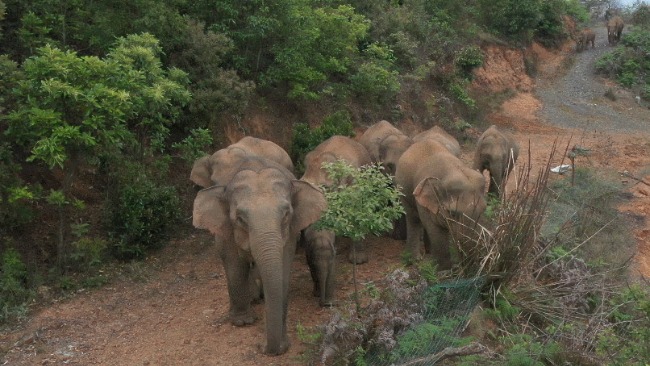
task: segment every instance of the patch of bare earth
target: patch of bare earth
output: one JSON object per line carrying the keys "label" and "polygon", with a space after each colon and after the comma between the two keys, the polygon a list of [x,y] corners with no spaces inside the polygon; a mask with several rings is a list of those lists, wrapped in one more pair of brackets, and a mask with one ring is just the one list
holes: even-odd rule
{"label": "patch of bare earth", "polygon": [[[228,298],[223,269],[217,258],[210,234],[186,227],[186,236],[173,241],[163,250],[142,263],[130,265],[112,275],[111,283],[100,289],[81,292],[67,299],[54,301],[35,307],[28,320],[13,328],[0,331],[0,365],[304,365],[308,350],[297,330],[299,324],[308,330],[327,321],[335,310],[320,308],[311,293],[312,284],[303,251],[299,250],[293,263],[288,314],[291,348],[283,356],[271,357],[259,353],[258,346],[264,338],[263,304],[256,305],[255,309],[261,318],[253,326],[238,328],[227,322]],[[534,95],[535,81],[526,75],[523,51],[495,47],[487,50],[486,66],[477,72],[475,87],[485,92],[499,93],[509,89],[514,96],[503,103],[501,110],[489,116],[490,122],[511,129],[522,146],[518,169],[530,163],[534,170],[544,167],[554,143],[561,149],[576,144],[591,149],[591,156],[577,160],[580,165],[618,172],[627,171],[629,175],[620,175],[620,179],[628,188],[631,198],[620,207],[621,212],[629,213],[640,224],[634,228],[639,248],[636,258],[638,270],[646,276],[650,276],[650,227],[647,219],[650,212],[650,186],[630,177],[638,177],[650,183],[650,148],[648,136],[565,129],[547,124],[537,116],[542,104]],[[371,262],[358,266],[358,277],[362,287],[366,284],[381,279],[389,269],[399,265],[403,242],[373,236],[367,242]],[[539,58],[538,78],[550,78],[561,73],[571,44],[556,52],[547,51],[537,44],[527,50]],[[337,296],[339,300],[347,301],[353,290],[351,265],[346,260],[349,241],[343,240],[337,253],[338,277]],[[228,139],[234,141],[242,132],[238,126],[228,132]],[[473,146],[469,144],[464,147],[463,159],[471,159]],[[613,106],[622,109],[631,108],[626,99]],[[559,153],[552,164],[558,165],[562,158]],[[260,131],[269,124],[260,124]]]}

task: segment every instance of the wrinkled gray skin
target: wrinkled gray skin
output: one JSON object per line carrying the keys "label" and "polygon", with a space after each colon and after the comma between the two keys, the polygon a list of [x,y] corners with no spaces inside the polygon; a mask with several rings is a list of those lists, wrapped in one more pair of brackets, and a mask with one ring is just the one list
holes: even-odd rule
{"label": "wrinkled gray skin", "polygon": [[424,248],[423,242],[425,231],[429,241],[428,249],[438,263],[440,269],[447,269],[451,267],[449,228],[445,217],[465,223],[475,222],[486,208],[484,193],[485,181],[482,175],[466,166],[444,146],[435,140],[425,139],[415,143],[403,154],[398,163],[395,181],[404,188],[402,200],[406,212],[407,230],[406,250],[417,259],[422,259]]}
{"label": "wrinkled gray skin", "polygon": [[487,169],[490,174],[490,182],[488,192],[500,197],[507,181],[508,176],[515,164],[519,153],[519,147],[513,136],[508,132],[499,130],[496,126],[492,125],[482,134],[478,140],[473,163],[473,168],[482,173]]}
{"label": "wrinkled gray skin", "polygon": [[[330,186],[335,183],[329,178],[327,173],[322,167],[322,162],[334,162],[340,159],[357,168],[371,163],[370,156],[365,147],[351,138],[339,135],[330,137],[305,156],[305,164],[306,170],[301,179],[318,186]],[[305,246],[307,259],[314,282],[314,294],[319,297],[321,306],[331,305],[333,300],[334,278],[333,274],[335,261],[335,233],[325,230],[320,231],[311,229],[305,231]],[[350,252],[347,260],[360,264],[368,261],[368,255],[362,243],[354,242],[356,257]]]}
{"label": "wrinkled gray skin", "polygon": [[227,280],[230,303],[230,321],[237,326],[250,325],[256,320],[250,303],[255,299],[251,283],[257,271],[263,287],[265,306],[266,340],[262,351],[274,356],[286,352],[289,346],[287,330],[288,289],[291,265],[300,231],[317,221],[326,206],[326,202],[322,192],[307,182],[296,180],[292,173],[275,162],[256,156],[248,156],[238,162],[234,173],[226,185],[214,185],[199,191],[194,201],[193,222],[195,227],[208,230],[215,235],[218,251],[223,264]]}
{"label": "wrinkled gray skin", "polygon": [[456,139],[439,126],[435,126],[425,131],[421,132],[413,137],[413,141],[416,142],[421,141],[425,139],[430,139],[436,141],[440,143],[445,147],[456,157],[460,157],[461,151],[460,145]]}
{"label": "wrinkled gray skin", "polygon": [[280,146],[270,141],[248,136],[247,136],[238,141],[238,142],[216,152],[211,156],[206,156],[196,160],[189,179],[198,185],[205,188],[214,185],[225,185],[237,171],[238,164],[249,156],[257,156],[266,158],[279,164],[291,172],[294,173],[294,166],[287,152]]}
{"label": "wrinkled gray skin", "polygon": [[383,120],[369,127],[358,140],[366,148],[370,155],[373,162],[380,163],[384,168],[385,173],[389,175],[394,176],[397,162],[402,153],[412,144],[413,140],[387,121]]}

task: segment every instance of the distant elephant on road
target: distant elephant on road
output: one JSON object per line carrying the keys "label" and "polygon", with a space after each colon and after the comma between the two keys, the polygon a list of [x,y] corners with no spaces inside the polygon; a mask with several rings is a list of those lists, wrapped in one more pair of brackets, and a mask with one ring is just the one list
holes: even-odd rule
{"label": "distant elephant on road", "polygon": [[413,144],[401,157],[397,165],[396,182],[404,188],[402,200],[406,212],[407,230],[406,250],[417,259],[423,258],[423,243],[425,231],[429,241],[429,249],[438,263],[440,269],[447,269],[451,267],[449,227],[448,219],[464,223],[475,222],[487,207],[484,196],[485,180],[482,174],[468,167],[439,142],[431,139],[424,139]]}
{"label": "distant elephant on road", "polygon": [[461,153],[460,145],[457,140],[443,129],[436,125],[429,129],[419,133],[413,137],[413,141],[416,142],[421,141],[425,139],[431,139],[437,141],[450,151],[454,156],[459,157]]}
{"label": "distant elephant on road", "polygon": [[384,168],[385,173],[389,175],[394,176],[397,162],[402,153],[412,144],[413,140],[387,121],[383,120],[369,127],[358,140],[368,151],[373,162],[380,163]]}
{"label": "distant elephant on road", "polygon": [[490,174],[490,182],[488,192],[496,195],[500,198],[505,186],[509,173],[513,168],[518,157],[519,151],[519,147],[513,136],[508,132],[499,130],[495,125],[491,125],[480,137],[477,143],[474,159],[473,168],[481,173],[485,170],[488,170]]}
{"label": "distant elephant on road", "polygon": [[595,35],[594,31],[588,28],[586,28],[581,31],[577,38],[577,43],[576,47],[577,51],[582,51],[588,48],[589,44],[591,43],[592,48],[595,48]]}
{"label": "distant elephant on road", "polygon": [[225,185],[213,185],[198,192],[193,205],[193,223],[196,228],[209,230],[216,238],[218,252],[223,264],[227,281],[230,304],[229,316],[233,325],[240,326],[251,324],[256,320],[250,303],[254,299],[250,286],[253,264],[259,273],[264,293],[266,337],[263,352],[273,355],[285,353],[289,346],[287,330],[288,291],[291,267],[298,237],[301,231],[319,219],[326,206],[324,194],[311,184],[296,179],[288,169],[268,159],[256,156],[247,156],[238,162],[235,172]]}
{"label": "distant elephant on road", "polygon": [[[331,187],[334,183],[322,167],[323,162],[333,163],[338,160],[342,160],[356,168],[372,163],[370,155],[364,146],[349,137],[336,135],[331,137],[320,144],[305,156],[305,164],[306,170],[301,179],[315,185]],[[306,256],[314,284],[314,295],[320,297],[320,306],[326,306],[331,305],[334,288],[334,272],[336,251],[335,246],[335,234],[327,230],[315,230],[310,227],[304,233]],[[368,255],[362,243],[354,242],[355,257],[351,251],[348,257],[348,261],[358,264],[368,262]]]}
{"label": "distant elephant on road", "polygon": [[617,15],[613,17],[607,21],[608,43],[611,45],[616,45],[620,41],[624,27],[624,23],[623,18]]}
{"label": "distant elephant on road", "polygon": [[294,166],[288,153],[280,146],[270,141],[253,137],[247,136],[239,140],[238,142],[216,152],[211,156],[205,156],[195,161],[190,177],[191,180],[198,185],[205,188],[215,185],[225,185],[237,171],[239,163],[249,156],[257,156],[265,158],[277,163],[293,173],[294,171]]}

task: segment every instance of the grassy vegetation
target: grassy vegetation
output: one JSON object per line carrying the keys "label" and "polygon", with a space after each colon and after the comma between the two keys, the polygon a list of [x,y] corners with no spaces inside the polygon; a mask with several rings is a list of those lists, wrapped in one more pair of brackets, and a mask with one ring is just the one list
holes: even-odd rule
{"label": "grassy vegetation", "polygon": [[647,55],[650,50],[650,6],[642,4],[638,6],[630,16],[630,18],[633,23],[632,27],[626,27],[629,31],[624,33],[619,46],[612,51],[602,56],[596,63],[596,71],[615,80],[624,87],[631,88],[638,91],[638,95],[645,100],[650,100],[650,64],[647,59]]}

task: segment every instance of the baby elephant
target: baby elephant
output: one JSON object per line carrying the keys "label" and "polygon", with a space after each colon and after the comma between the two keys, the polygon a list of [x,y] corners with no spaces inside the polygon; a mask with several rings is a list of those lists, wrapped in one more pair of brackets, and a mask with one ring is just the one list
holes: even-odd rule
{"label": "baby elephant", "polygon": [[595,35],[594,31],[588,28],[582,30],[577,39],[577,51],[581,51],[587,49],[590,43],[591,43],[592,48],[595,48]]}
{"label": "baby elephant", "polygon": [[474,164],[473,168],[481,172],[488,170],[490,174],[490,180],[488,192],[496,195],[500,197],[506,183],[508,175],[513,168],[518,156],[519,151],[519,147],[513,136],[504,131],[500,131],[496,126],[492,125],[481,136],[478,141],[474,159]]}

